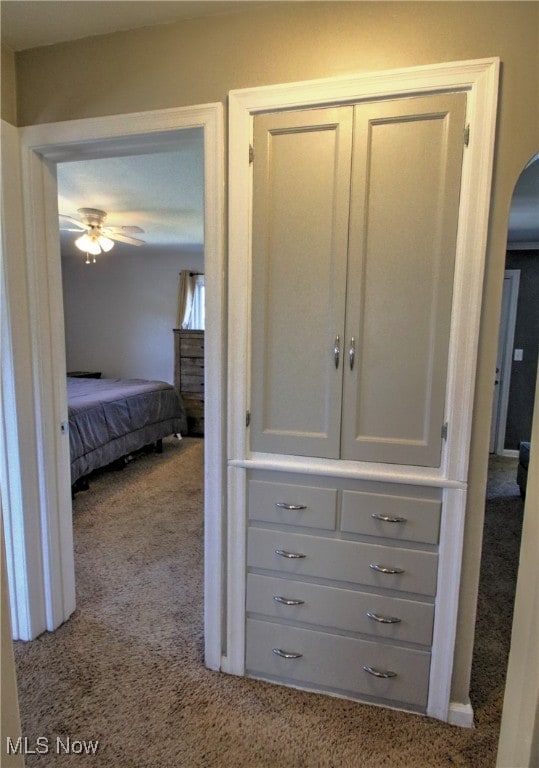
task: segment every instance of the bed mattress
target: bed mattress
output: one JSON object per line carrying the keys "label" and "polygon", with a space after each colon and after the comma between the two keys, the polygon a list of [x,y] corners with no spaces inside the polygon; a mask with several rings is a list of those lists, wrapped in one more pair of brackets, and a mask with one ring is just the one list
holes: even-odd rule
{"label": "bed mattress", "polygon": [[180,396],[171,384],[164,382],[139,379],[91,379],[67,377],[67,384],[71,464],[71,482],[130,453],[171,434],[186,432],[186,420],[184,407]]}

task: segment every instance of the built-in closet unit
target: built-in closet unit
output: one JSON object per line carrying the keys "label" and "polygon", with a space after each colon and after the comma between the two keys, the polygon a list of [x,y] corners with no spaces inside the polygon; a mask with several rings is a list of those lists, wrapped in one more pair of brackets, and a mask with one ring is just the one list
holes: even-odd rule
{"label": "built-in closet unit", "polygon": [[[277,97],[249,112],[250,167],[243,244],[250,287],[240,295],[233,275],[231,303],[242,307],[247,356],[237,354],[234,376],[241,393],[230,406],[233,415],[230,469],[230,531],[245,544],[229,543],[229,557],[245,558],[231,579],[242,627],[229,635],[241,661],[231,670],[278,682],[447,717],[466,488],[465,464],[454,459],[466,439],[466,420],[457,408],[471,409],[470,376],[474,361],[463,326],[465,302],[478,302],[480,294],[466,296],[463,228],[471,217],[470,170],[465,164],[476,95],[471,87],[420,87],[402,93],[397,87],[370,97],[320,103],[301,96],[277,110]],[[232,112],[232,161],[238,122]],[[237,92],[238,100],[257,100],[254,92]],[[231,221],[232,241],[243,242]]]}

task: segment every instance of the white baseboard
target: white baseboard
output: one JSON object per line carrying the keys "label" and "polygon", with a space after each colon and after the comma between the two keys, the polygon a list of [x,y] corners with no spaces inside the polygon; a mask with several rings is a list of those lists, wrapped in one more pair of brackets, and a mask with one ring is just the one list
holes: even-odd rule
{"label": "white baseboard", "polygon": [[514,458],[519,458],[519,452],[518,450],[508,449],[504,449],[501,454],[503,457]]}
{"label": "white baseboard", "polygon": [[470,703],[450,702],[448,713],[448,721],[450,724],[466,728],[474,728],[474,724],[473,709]]}

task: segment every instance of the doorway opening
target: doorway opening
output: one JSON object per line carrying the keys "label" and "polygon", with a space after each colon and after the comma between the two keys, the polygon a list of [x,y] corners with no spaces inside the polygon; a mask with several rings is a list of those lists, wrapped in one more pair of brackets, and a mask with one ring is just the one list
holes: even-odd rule
{"label": "doorway opening", "polygon": [[[511,208],[500,322],[499,343],[494,382],[494,395],[479,587],[471,689],[472,704],[479,709],[494,705],[501,715],[512,627],[514,602],[519,563],[522,527],[525,510],[525,484],[520,464],[529,449],[533,416],[539,334],[539,225],[535,212],[539,204],[539,163],[536,155],[524,168],[515,187]],[[475,672],[481,668],[490,685],[487,691],[474,688]]]}
{"label": "doorway opening", "polygon": [[23,557],[25,521],[16,521],[17,509],[6,512],[24,533],[20,542],[9,541],[6,548],[12,571],[18,569],[28,584],[34,584],[42,591],[40,605],[34,607],[28,599],[26,606],[37,611],[32,625],[34,636],[45,630],[53,630],[68,618],[75,605],[69,598],[74,592],[74,574],[72,566],[71,505],[68,465],[58,458],[66,454],[66,430],[62,427],[67,417],[66,389],[58,372],[65,371],[64,339],[59,254],[56,166],[61,162],[141,154],[158,148],[163,151],[177,139],[178,131],[200,127],[204,133],[204,229],[207,308],[207,328],[206,351],[211,364],[207,369],[206,389],[209,396],[204,469],[205,487],[205,656],[206,665],[218,670],[221,659],[221,573],[208,565],[220,561],[223,523],[223,425],[225,338],[224,322],[223,177],[222,105],[214,105],[30,127],[21,130],[22,184],[25,209],[33,212],[32,221],[25,221],[25,250],[27,261],[23,268],[29,275],[35,301],[31,311],[21,319],[17,317],[18,307],[11,306],[11,328],[20,319],[29,329],[33,347],[34,397],[29,409],[38,423],[35,449],[38,458],[42,525],[41,558],[37,563],[26,561]]}

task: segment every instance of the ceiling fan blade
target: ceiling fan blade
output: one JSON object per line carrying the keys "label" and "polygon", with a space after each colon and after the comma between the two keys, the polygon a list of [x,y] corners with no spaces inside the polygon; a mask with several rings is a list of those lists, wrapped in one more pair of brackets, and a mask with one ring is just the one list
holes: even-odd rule
{"label": "ceiling fan blade", "polygon": [[134,238],[124,235],[116,233],[111,232],[108,236],[112,239],[118,241],[126,243],[137,246],[145,245],[145,242],[139,239]]}
{"label": "ceiling fan blade", "polygon": [[77,225],[79,227],[83,229],[85,229],[85,225],[84,224],[81,220],[69,215],[59,213],[60,218]]}
{"label": "ceiling fan blade", "polygon": [[78,232],[85,232],[87,228],[80,227],[82,228],[74,228],[61,226],[60,229],[61,231]]}
{"label": "ceiling fan blade", "polygon": [[135,225],[130,226],[107,226],[103,228],[103,232],[116,233],[128,235],[129,234],[143,233],[144,231],[143,229]]}

